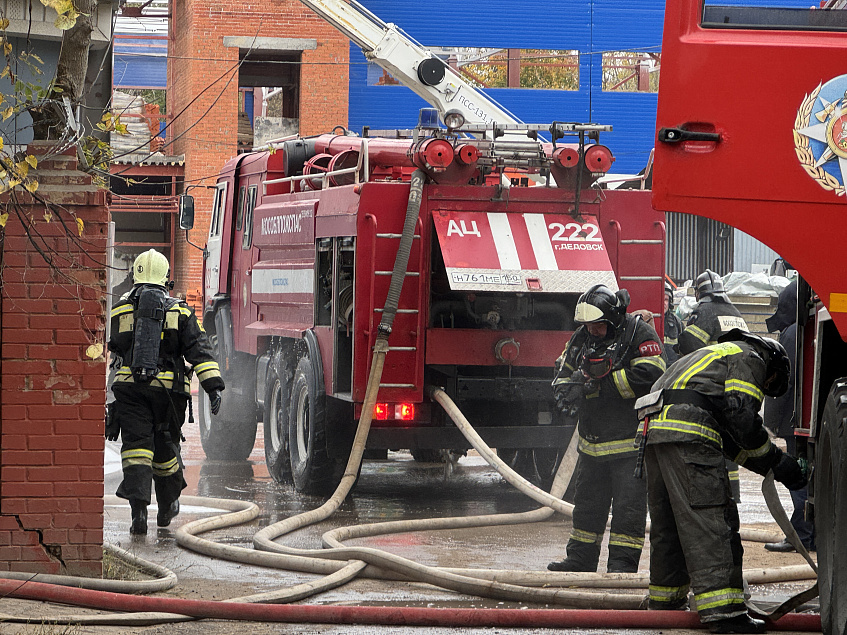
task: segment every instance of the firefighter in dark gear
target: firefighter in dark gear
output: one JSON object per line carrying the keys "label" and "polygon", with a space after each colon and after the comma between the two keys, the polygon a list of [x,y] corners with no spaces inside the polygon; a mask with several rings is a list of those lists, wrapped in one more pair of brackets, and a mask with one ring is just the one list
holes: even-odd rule
{"label": "firefighter in dark gear", "polygon": [[789,361],[780,343],[735,329],[719,338],[719,342],[702,348],[673,364],[653,386],[653,391],[636,405],[643,416],[648,402],[654,414],[639,427],[639,435],[647,434],[645,455],[651,528],[649,609],[685,608],[690,587],[701,620],[715,633],[764,633],[764,622],[749,618],[744,601],[742,573],[742,548],[736,502],[732,498],[724,459],[726,455],[762,476],[772,469],[776,479],[792,490],[804,487],[807,478],[797,461],[772,444],[759,413],[764,396],[778,396],[786,391],[789,379]]}
{"label": "firefighter in dark gear", "polygon": [[719,336],[735,328],[749,330],[746,323],[738,310],[732,303],[726,293],[721,278],[714,272],[707,270],[698,276],[695,282],[695,298],[698,302],[679,337],[678,350],[681,357],[704,346],[715,343]]}
{"label": "firefighter in dark gear", "polygon": [[[721,278],[715,273],[708,269],[695,280],[695,298],[698,303],[691,315],[684,330],[679,337],[678,348],[680,355],[685,355],[707,345],[715,343],[719,336],[735,328],[749,330],[739,311],[732,303],[726,293]],[[727,464],[733,495],[737,503],[740,502],[740,477],[737,465],[728,460]]]}
{"label": "firefighter in dark gear", "polygon": [[[152,249],[138,255],[133,264],[134,287],[112,309],[109,349],[113,354],[116,373],[111,388],[115,398],[108,411],[107,439],[116,440],[119,430],[122,438],[121,458],[124,479],[115,493],[130,502],[132,513],[131,534],[147,533],[147,508],[151,501],[151,478],[155,486],[158,505],[157,525],[167,527],[179,511],[179,496],[186,483],[183,477],[180,453],[181,428],[190,394],[191,373],[196,373],[202,387],[208,393],[213,413],[219,411],[224,384],[208,338],[193,311],[186,303],[168,295],[169,264],[166,257]],[[193,366],[188,371],[183,359]]]}
{"label": "firefighter in dark gear", "polygon": [[614,292],[602,285],[595,285],[579,297],[574,318],[580,324],[557,362],[557,375],[553,388],[560,409],[578,415],[578,457],[574,495],[573,528],[566,548],[567,558],[548,564],[548,570],[596,572],[598,565],[601,544],[610,510],[613,504],[607,572],[637,572],[643,546],[646,520],[646,490],[644,481],[633,477],[636,454],[632,441],[632,432],[638,421],[632,410],[636,398],[646,393],[667,366],[657,332],[636,315],[628,315],[629,294],[624,290]]}
{"label": "firefighter in dark gear", "polygon": [[664,349],[667,360],[669,364],[675,362],[680,356],[678,350],[678,339],[684,329],[684,327],[681,321],[674,311],[674,296],[672,286],[667,282],[665,282],[664,307]]}

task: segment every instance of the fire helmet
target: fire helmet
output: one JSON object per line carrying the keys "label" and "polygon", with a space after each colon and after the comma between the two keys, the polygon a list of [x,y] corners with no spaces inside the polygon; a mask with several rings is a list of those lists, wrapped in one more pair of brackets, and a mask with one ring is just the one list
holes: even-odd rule
{"label": "fire helmet", "polygon": [[725,291],[721,277],[713,271],[708,269],[700,274],[695,281],[695,296],[697,301],[709,301],[716,297],[720,299],[728,302],[728,298]]}
{"label": "fire helmet", "polygon": [[150,249],[137,256],[133,264],[133,278],[134,284],[151,284],[166,287],[168,283],[170,268],[168,260],[164,255],[154,249]]}
{"label": "fire helmet", "polygon": [[598,284],[591,287],[579,297],[575,311],[575,321],[583,324],[587,323],[604,322],[615,328],[619,327],[623,321],[629,301],[629,293],[625,290],[614,292],[604,285]]}
{"label": "fire helmet", "polygon": [[740,341],[749,344],[766,364],[766,376],[768,380],[762,392],[768,397],[778,397],[784,394],[788,388],[790,373],[790,362],[786,351],[782,344],[773,339],[761,337],[738,328],[735,328],[717,338],[719,342],[732,341]]}
{"label": "fire helmet", "polygon": [[673,307],[674,303],[674,292],[672,287],[669,282],[665,281],[664,286],[664,294],[668,297],[669,303],[669,307]]}

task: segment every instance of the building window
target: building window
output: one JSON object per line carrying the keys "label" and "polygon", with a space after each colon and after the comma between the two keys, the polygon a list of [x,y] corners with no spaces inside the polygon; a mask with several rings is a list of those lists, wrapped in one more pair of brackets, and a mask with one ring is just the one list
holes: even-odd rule
{"label": "building window", "polygon": [[[430,50],[472,85],[479,88],[515,88],[564,90],[575,91],[579,89],[579,53],[575,50],[485,48],[473,47],[431,47]],[[401,83],[386,71],[374,64],[369,64],[368,83],[372,85],[397,85]]]}
{"label": "building window", "polygon": [[647,92],[654,93],[658,92],[661,53],[657,53],[626,51],[617,51],[615,52],[604,52],[602,59],[602,91],[633,92]]}

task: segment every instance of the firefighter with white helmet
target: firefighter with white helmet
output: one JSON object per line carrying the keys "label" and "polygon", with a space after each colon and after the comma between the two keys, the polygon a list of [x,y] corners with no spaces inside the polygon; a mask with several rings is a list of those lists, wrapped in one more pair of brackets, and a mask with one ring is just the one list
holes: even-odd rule
{"label": "firefighter with white helmet", "polygon": [[[110,347],[116,369],[112,390],[116,400],[109,405],[106,430],[107,439],[116,441],[120,433],[123,480],[116,493],[130,502],[132,513],[131,534],[147,533],[147,508],[151,501],[151,479],[155,486],[158,507],[157,524],[161,527],[168,526],[179,511],[179,496],[186,483],[183,477],[180,450],[181,429],[190,395],[191,374],[196,373],[202,387],[208,393],[213,413],[218,413],[224,384],[209,341],[200,322],[186,302],[168,296],[170,268],[166,257],[152,248],[139,255],[133,263],[133,288],[112,308]],[[184,360],[193,366],[187,370]]]}
{"label": "firefighter with white helmet", "polygon": [[633,431],[638,424],[633,407],[636,398],[646,393],[666,368],[663,350],[656,331],[637,315],[626,314],[630,295],[624,290],[615,292],[603,285],[594,285],[578,299],[574,318],[580,324],[557,362],[557,376],[552,385],[559,409],[578,417],[578,460],[574,495],[573,528],[567,547],[566,559],[549,563],[547,568],[554,571],[596,571],[609,510],[613,505],[607,572],[636,572],[644,542],[646,518],[646,490],[644,481],[633,476],[637,451],[633,444]]}
{"label": "firefighter with white helmet", "polygon": [[737,506],[732,496],[723,457],[728,456],[762,476],[772,469],[776,479],[792,490],[802,488],[807,480],[798,462],[773,445],[759,415],[763,397],[784,395],[789,381],[789,359],[780,343],[735,328],[719,338],[719,342],[702,348],[674,363],[636,406],[647,428],[645,456],[651,529],[649,609],[687,608],[689,587],[701,620],[715,633],[764,633],[764,623],[748,616],[743,589],[741,544]]}
{"label": "firefighter with white helmet", "polygon": [[[720,336],[735,328],[749,331],[748,327],[737,308],[733,305],[725,291],[721,277],[708,268],[695,279],[695,298],[698,302],[687,322],[686,326],[679,338],[678,348],[680,355],[685,355],[707,345],[716,343]],[[728,460],[727,464],[733,495],[737,503],[740,502],[740,479],[738,465]]]}

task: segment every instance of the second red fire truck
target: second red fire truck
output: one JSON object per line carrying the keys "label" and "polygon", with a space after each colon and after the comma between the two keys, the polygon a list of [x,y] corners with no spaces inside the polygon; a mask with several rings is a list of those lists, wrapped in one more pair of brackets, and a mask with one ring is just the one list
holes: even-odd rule
{"label": "second red fire truck", "polygon": [[[389,138],[330,135],[284,141],[272,152],[246,153],[228,161],[218,180],[205,259],[203,323],[215,343],[227,389],[221,414],[213,417],[202,394],[199,417],[203,447],[210,458],[243,459],[253,450],[258,421],[262,421],[268,470],[276,480],[292,479],[298,491],[325,492],[335,486],[344,469],[363,402],[372,352],[411,195],[420,206],[367,446],[372,457],[391,449],[409,448],[417,460],[435,460],[443,450],[463,450],[470,447],[442,410],[425,396],[427,385],[442,386],[464,411],[486,441],[521,472],[541,482],[550,478],[574,427],[555,408],[551,392],[552,364],[574,329],[574,305],[579,295],[595,282],[629,289],[633,306],[662,315],[665,231],[663,214],[652,211],[648,190],[599,190],[591,186],[613,163],[611,152],[596,141],[606,126],[569,124],[522,126],[524,137],[499,127],[458,128],[421,127]],[[415,169],[426,176],[419,193],[409,183]],[[545,144],[538,134],[556,140]]]}

